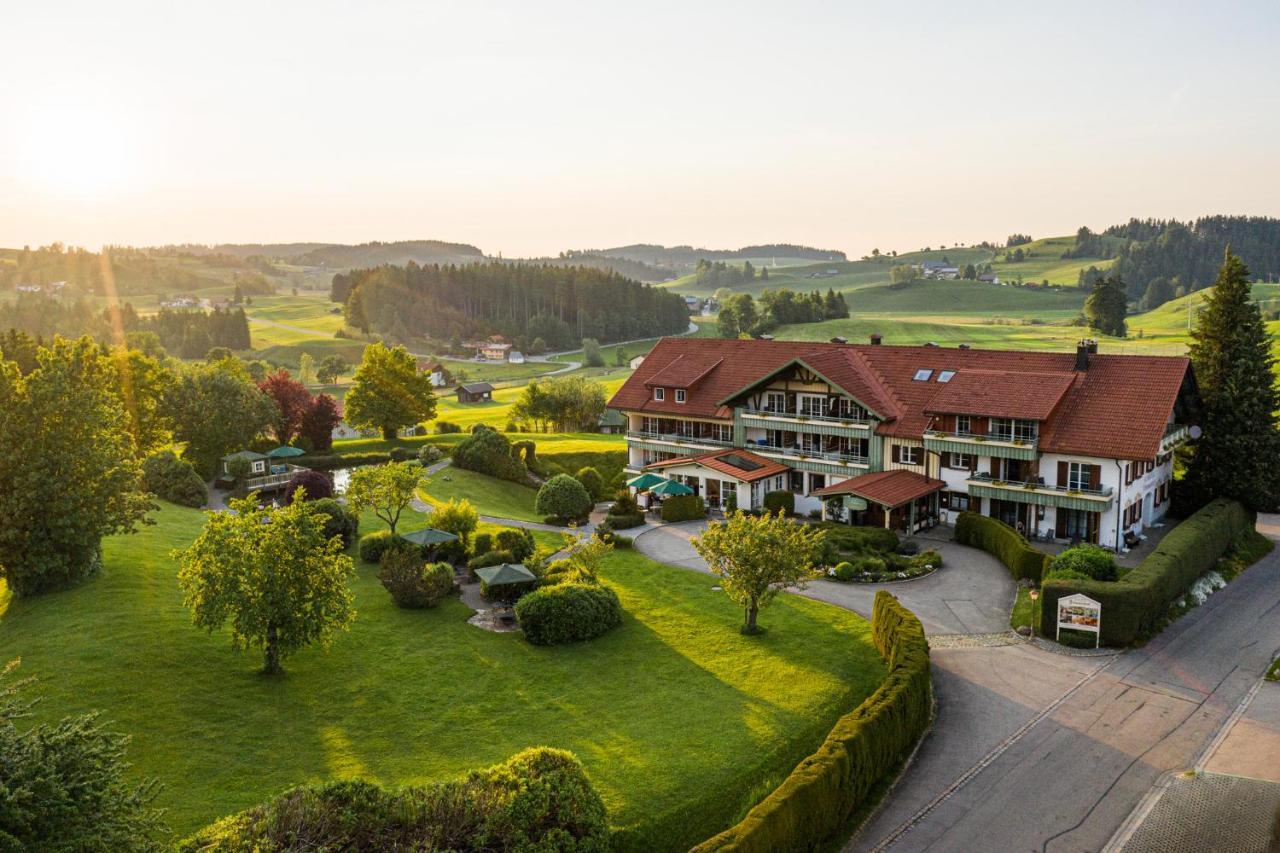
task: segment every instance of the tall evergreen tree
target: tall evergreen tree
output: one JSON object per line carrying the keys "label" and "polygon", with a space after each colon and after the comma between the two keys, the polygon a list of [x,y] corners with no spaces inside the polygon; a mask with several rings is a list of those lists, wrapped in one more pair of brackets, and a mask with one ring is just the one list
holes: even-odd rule
{"label": "tall evergreen tree", "polygon": [[1186,500],[1195,507],[1216,497],[1231,497],[1256,510],[1275,509],[1280,465],[1280,433],[1277,429],[1276,411],[1280,408],[1280,397],[1276,389],[1269,338],[1259,308],[1250,295],[1249,271],[1238,257],[1228,251],[1217,278],[1206,299],[1192,338],[1191,357],[1204,408],[1201,421],[1202,435],[1195,444],[1184,485]]}
{"label": "tall evergreen tree", "polygon": [[1091,328],[1108,335],[1124,337],[1126,333],[1127,298],[1123,282],[1116,276],[1107,276],[1096,281],[1084,307],[1084,312]]}

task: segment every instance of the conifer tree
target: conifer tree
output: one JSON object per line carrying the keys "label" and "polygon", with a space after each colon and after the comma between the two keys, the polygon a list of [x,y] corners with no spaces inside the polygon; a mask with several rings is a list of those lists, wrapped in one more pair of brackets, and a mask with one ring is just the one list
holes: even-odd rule
{"label": "conifer tree", "polygon": [[1124,283],[1116,276],[1108,276],[1095,282],[1091,293],[1084,306],[1084,312],[1091,328],[1106,334],[1123,338],[1126,334],[1127,297]]}
{"label": "conifer tree", "polygon": [[1203,405],[1201,421],[1202,435],[1196,442],[1183,486],[1188,506],[1198,506],[1217,497],[1235,498],[1256,511],[1275,508],[1280,460],[1280,433],[1277,429],[1276,413],[1280,400],[1276,390],[1270,341],[1257,303],[1251,300],[1248,268],[1228,250],[1214,285],[1207,295],[1191,345],[1191,357]]}

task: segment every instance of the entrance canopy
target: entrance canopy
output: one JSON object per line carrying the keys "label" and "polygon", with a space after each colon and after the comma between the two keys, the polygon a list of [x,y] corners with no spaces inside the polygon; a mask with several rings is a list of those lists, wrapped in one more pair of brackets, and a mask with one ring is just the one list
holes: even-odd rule
{"label": "entrance canopy", "polygon": [[892,470],[864,474],[815,491],[814,495],[823,498],[850,495],[859,497],[888,509],[895,508],[944,489],[946,484],[943,480],[931,478],[909,470]]}
{"label": "entrance canopy", "polygon": [[740,482],[752,482],[763,479],[788,471],[789,467],[778,461],[766,458],[745,450],[737,449],[726,449],[698,455],[679,457],[650,464],[646,467],[652,469],[670,468],[674,466],[691,465],[702,467],[728,476]]}

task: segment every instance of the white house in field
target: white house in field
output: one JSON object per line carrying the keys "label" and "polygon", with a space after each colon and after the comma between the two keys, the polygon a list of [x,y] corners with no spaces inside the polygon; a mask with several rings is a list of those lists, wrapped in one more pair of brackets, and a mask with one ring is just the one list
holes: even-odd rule
{"label": "white house in field", "polygon": [[626,416],[629,472],[653,471],[688,484],[714,508],[724,508],[732,494],[738,508],[760,508],[768,491],[792,491],[798,513],[820,510],[827,518],[910,531],[946,521],[967,510],[1001,519],[1031,536],[1092,542],[1115,548],[1164,516],[1169,506],[1173,448],[1187,439],[1197,392],[1187,358],[1098,354],[1096,341],[1082,341],[1074,353],[1020,352],[929,346],[883,346],[875,335],[870,344],[683,338],[662,339],[608,404]]}

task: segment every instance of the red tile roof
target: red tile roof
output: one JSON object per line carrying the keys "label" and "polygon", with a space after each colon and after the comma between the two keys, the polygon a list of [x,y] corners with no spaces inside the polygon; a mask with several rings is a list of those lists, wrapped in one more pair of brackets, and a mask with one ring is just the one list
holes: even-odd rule
{"label": "red tile roof", "polygon": [[904,469],[898,469],[864,474],[818,490],[812,494],[822,497],[853,494],[890,508],[898,506],[945,488],[946,482]]}
{"label": "red tile roof", "polygon": [[687,389],[696,384],[718,366],[723,359],[695,353],[685,353],[678,356],[646,381],[647,386],[661,386]]}
{"label": "red tile roof", "polygon": [[[957,379],[967,370],[1021,375],[1050,374],[1067,387],[1040,429],[1041,451],[1118,459],[1154,459],[1188,370],[1189,360],[1182,357],[1092,354],[1086,371],[1074,371],[1076,353],[835,344],[792,341],[727,340],[708,338],[663,338],[608,404],[613,408],[631,412],[725,419],[732,418],[732,409],[720,403],[799,358],[887,420],[876,428],[881,435],[920,438],[932,419],[931,402],[948,385],[936,382],[938,370],[955,370]],[[696,356],[699,363],[714,363],[680,405],[667,393],[665,401],[653,401],[650,382],[683,355]],[[912,380],[921,368],[933,371],[928,382]],[[1045,406],[1038,392],[1019,405]]]}
{"label": "red tile roof", "polygon": [[1076,378],[1075,372],[1045,373],[1018,372],[976,369],[960,369],[947,383],[936,383],[937,391],[925,407],[924,412],[1022,419],[1040,421],[1047,420]]}
{"label": "red tile roof", "polygon": [[693,456],[684,456],[649,464],[645,469],[656,469],[682,464],[697,464],[728,475],[742,482],[749,482],[770,477],[788,471],[789,467],[782,463],[741,449],[726,449]]}

